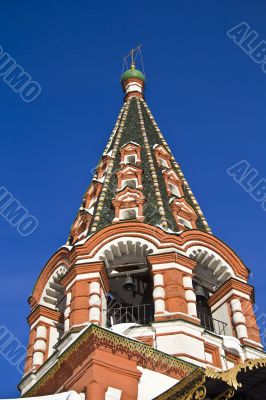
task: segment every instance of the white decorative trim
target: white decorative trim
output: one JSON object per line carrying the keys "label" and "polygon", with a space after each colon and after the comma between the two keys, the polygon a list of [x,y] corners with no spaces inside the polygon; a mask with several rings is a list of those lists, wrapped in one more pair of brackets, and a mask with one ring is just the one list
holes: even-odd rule
{"label": "white decorative trim", "polygon": [[131,92],[137,92],[142,93],[142,85],[137,82],[129,82],[126,86],[125,90],[126,94],[130,93]]}
{"label": "white decorative trim", "polygon": [[152,266],[152,270],[154,271],[163,270],[174,269],[185,272],[188,274],[192,274],[192,273],[191,269],[185,267],[177,263],[171,262],[167,263],[161,264],[153,264]]}
{"label": "white decorative trim", "polygon": [[234,289],[233,289],[229,292],[220,300],[211,307],[211,311],[214,312],[224,303],[231,297],[233,296],[231,295],[236,295],[244,299],[249,300],[251,300],[250,299],[249,295],[246,294]]}
{"label": "white decorative trim", "polygon": [[52,274],[49,278],[46,284],[41,297],[40,304],[52,309],[58,309],[58,305],[64,295],[64,290],[62,286],[59,282],[62,277],[67,273],[68,269],[68,267],[63,264],[60,264]]}
{"label": "white decorative trim", "polygon": [[96,273],[88,273],[80,274],[76,276],[75,277],[69,284],[66,288],[66,291],[70,291],[69,290],[73,285],[75,282],[83,280],[87,280],[91,279],[100,278],[100,273],[98,272],[94,272]]}
{"label": "white decorative trim", "polygon": [[49,325],[53,327],[60,327],[63,325],[59,323],[48,318],[44,316],[40,316],[31,326],[31,330],[35,328],[38,324],[42,322]]}

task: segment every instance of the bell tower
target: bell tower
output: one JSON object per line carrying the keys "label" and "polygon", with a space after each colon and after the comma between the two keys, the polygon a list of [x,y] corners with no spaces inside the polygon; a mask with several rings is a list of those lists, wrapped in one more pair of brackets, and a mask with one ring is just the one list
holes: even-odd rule
{"label": "bell tower", "polygon": [[[144,95],[146,79],[144,71],[136,67],[139,48],[130,52],[130,65],[120,77],[124,95],[124,101],[106,147],[100,159],[93,178],[84,195],[66,243],[51,257],[40,274],[29,301],[31,310],[28,320],[30,328],[28,351],[24,375],[19,386],[23,396],[37,396],[75,390],[89,400],[138,400],[152,399],[199,367],[225,370],[245,360],[262,357],[264,353],[253,309],[254,291],[248,282],[249,271],[233,250],[213,234],[185,178],[147,104]],[[150,378],[155,386],[150,388]]]}

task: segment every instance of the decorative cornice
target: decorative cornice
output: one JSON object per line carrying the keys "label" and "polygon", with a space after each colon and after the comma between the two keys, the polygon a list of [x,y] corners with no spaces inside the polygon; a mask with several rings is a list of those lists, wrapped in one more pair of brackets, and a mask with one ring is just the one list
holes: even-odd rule
{"label": "decorative cornice", "polygon": [[94,257],[100,247],[109,242],[114,238],[123,237],[123,235],[130,235],[137,238],[146,238],[159,249],[165,250],[175,248],[183,252],[188,251],[191,246],[204,246],[215,252],[225,260],[232,268],[236,276],[244,279],[248,279],[248,270],[241,260],[233,251],[230,247],[214,236],[200,230],[186,231],[179,235],[170,234],[159,228],[145,223],[131,222],[124,222],[108,226],[95,233],[80,245],[73,246],[71,250],[64,248],[59,249],[50,259],[39,276],[29,302],[32,308],[36,307],[38,304],[45,286],[49,278],[60,263],[65,264],[71,271],[71,266],[75,264],[79,258],[90,258]]}
{"label": "decorative cornice", "polygon": [[78,256],[90,254],[92,258],[98,250],[100,244],[102,245],[106,239],[110,243],[111,238],[129,234],[133,236],[142,237],[142,235],[148,235],[151,242],[160,249],[165,248],[171,248],[174,246],[185,252],[192,246],[205,246],[211,250],[215,251],[219,255],[231,266],[237,276],[246,279],[248,278],[248,270],[241,260],[231,248],[215,236],[199,230],[189,230],[184,232],[180,235],[176,235],[170,234],[159,228],[145,223],[141,224],[136,222],[128,222],[109,226],[91,236],[82,246],[75,246],[70,254],[70,260],[74,263]]}
{"label": "decorative cornice", "polygon": [[38,305],[34,310],[28,317],[27,319],[30,326],[36,322],[40,317],[45,317],[54,321],[59,322],[60,318],[60,312],[49,308],[42,305]]}
{"label": "decorative cornice", "polygon": [[[223,284],[214,294],[210,297],[209,302],[210,307],[214,306],[217,302],[223,299],[225,295],[226,295],[231,292],[229,291],[235,290],[239,292],[241,292],[249,296],[252,302],[254,300],[253,296],[254,290],[254,288],[246,283],[240,281],[234,278],[231,278]],[[231,297],[235,297],[236,296],[233,292],[231,296]]]}
{"label": "decorative cornice", "polygon": [[181,254],[174,252],[170,252],[166,253],[162,253],[158,254],[150,255],[146,258],[151,265],[158,264],[176,263],[186,267],[192,270],[194,269],[197,263],[197,262]]}
{"label": "decorative cornice", "polygon": [[106,290],[108,290],[109,286],[109,282],[104,262],[102,261],[95,261],[91,262],[87,262],[82,264],[77,264],[73,266],[61,280],[60,283],[65,287],[66,287],[71,283],[73,279],[78,276],[78,275],[98,272],[100,275],[103,281]]}
{"label": "decorative cornice", "polygon": [[139,167],[135,165],[130,164],[126,164],[124,165],[119,169],[117,173],[116,172],[117,177],[119,177],[125,173],[125,171],[130,170],[130,172],[133,171],[133,173],[140,173],[141,175],[142,171],[142,168]]}
{"label": "decorative cornice", "polygon": [[60,373],[62,373],[62,366],[67,365],[68,369],[73,372],[75,368],[81,365],[86,358],[96,349],[105,349],[112,352],[113,354],[117,353],[130,359],[134,359],[139,366],[162,372],[163,373],[174,376],[178,379],[182,379],[194,371],[197,367],[187,362],[167,354],[154,349],[148,345],[119,335],[100,327],[91,324],[87,329],[73,344],[68,347],[66,351],[59,356],[57,361],[45,375],[26,393],[27,397],[38,395],[44,387],[49,387],[49,393],[56,393],[62,383],[60,380]]}

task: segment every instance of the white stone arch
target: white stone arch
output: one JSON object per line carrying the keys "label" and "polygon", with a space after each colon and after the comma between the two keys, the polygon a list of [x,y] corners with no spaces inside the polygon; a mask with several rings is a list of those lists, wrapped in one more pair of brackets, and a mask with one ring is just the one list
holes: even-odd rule
{"label": "white stone arch", "polygon": [[40,304],[53,309],[58,310],[62,310],[63,306],[62,304],[64,299],[64,289],[60,282],[61,278],[68,272],[68,268],[65,264],[60,264],[55,270],[49,278],[46,284],[41,297]]}
{"label": "white stone arch", "polygon": [[197,265],[195,268],[194,273],[200,277],[210,282],[215,286],[218,287],[220,286],[231,277],[235,277],[235,274],[232,268],[222,257],[212,250],[204,246],[196,245],[190,247],[187,252],[187,256],[196,261]]}
{"label": "white stone arch", "polygon": [[157,250],[156,246],[149,241],[145,239],[137,237],[132,237],[128,237],[116,238],[109,242],[104,245],[97,253],[94,258],[98,260],[104,261],[106,266],[109,267],[125,264],[130,264],[131,262],[138,263],[146,263],[146,257],[151,254]]}
{"label": "white stone arch", "polygon": [[[111,240],[103,245],[94,256],[94,260],[98,260],[103,261],[106,267],[109,278],[115,278],[117,273],[121,272],[121,269],[123,269],[122,273],[125,273],[125,270],[133,269],[142,273],[148,272],[148,266],[146,257],[157,250],[156,246],[148,240],[139,237],[131,236],[123,236]],[[102,296],[102,308],[103,312],[101,320],[106,321],[107,317],[107,301],[105,296]],[[111,286],[111,293],[112,291],[112,284]]]}

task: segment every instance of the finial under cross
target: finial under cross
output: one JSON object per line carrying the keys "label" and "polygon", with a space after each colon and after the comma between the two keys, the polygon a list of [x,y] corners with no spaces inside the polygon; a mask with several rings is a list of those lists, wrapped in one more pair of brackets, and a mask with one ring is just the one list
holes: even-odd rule
{"label": "finial under cross", "polygon": [[[123,66],[121,78],[121,82],[124,92],[126,93],[125,100],[133,96],[137,97],[144,98],[145,76],[144,69],[141,52],[141,45],[140,45],[134,49],[131,49],[129,53],[124,57],[123,61]],[[136,61],[138,57],[138,62],[141,66],[141,68],[136,67]],[[128,60],[130,63],[130,68],[128,65]]]}

